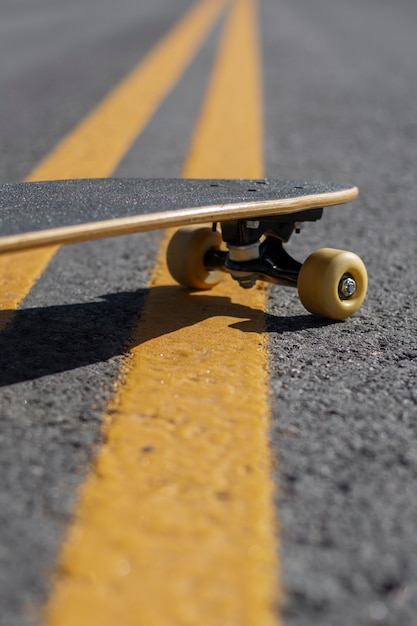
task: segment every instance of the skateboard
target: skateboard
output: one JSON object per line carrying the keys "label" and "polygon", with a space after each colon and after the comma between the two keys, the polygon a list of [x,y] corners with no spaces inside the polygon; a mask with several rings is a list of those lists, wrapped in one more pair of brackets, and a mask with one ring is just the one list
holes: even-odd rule
{"label": "skateboard", "polygon": [[335,320],[345,319],[357,311],[365,298],[367,287],[367,271],[361,259],[352,252],[325,248],[315,251],[302,263],[292,258],[284,247],[294,232],[299,232],[303,223],[321,219],[323,208],[352,201],[358,194],[357,187],[318,182],[266,180],[160,179],[125,179],[107,178],[0,184],[0,254],[58,244],[68,244],[107,237],[171,227],[181,227],[172,237],[167,249],[167,266],[173,278],[183,286],[195,289],[211,289],[227,273],[244,288],[250,288],[259,280],[296,287],[302,304],[311,313]]}

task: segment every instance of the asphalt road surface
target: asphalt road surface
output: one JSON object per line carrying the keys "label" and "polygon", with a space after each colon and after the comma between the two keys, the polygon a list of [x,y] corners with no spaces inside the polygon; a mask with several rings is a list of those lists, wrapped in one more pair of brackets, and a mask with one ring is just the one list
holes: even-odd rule
{"label": "asphalt road surface", "polygon": [[[369,294],[362,309],[345,323],[331,323],[306,314],[293,290],[271,287],[265,318],[269,347],[270,426],[279,550],[277,566],[286,598],[276,615],[286,626],[417,625],[417,324],[416,320],[417,122],[417,5],[410,0],[290,0],[259,0],[263,79],[264,175],[281,179],[330,180],[358,185],[360,197],[345,209],[328,210],[321,222],[307,226],[288,246],[301,259],[321,245],[353,250],[365,260],[369,275]],[[155,233],[61,248],[25,299],[0,338],[0,626],[27,626],[50,593],[50,580],[79,489],[100,446],[102,416],[118,377],[128,342],[145,299],[161,233]],[[192,5],[189,0],[103,1],[4,0],[1,4],[0,37],[0,176],[2,183],[22,180],[115,86]],[[220,27],[216,26],[191,64],[116,166],[115,176],[179,177],[206,85]],[[256,624],[242,619],[235,624]]]}

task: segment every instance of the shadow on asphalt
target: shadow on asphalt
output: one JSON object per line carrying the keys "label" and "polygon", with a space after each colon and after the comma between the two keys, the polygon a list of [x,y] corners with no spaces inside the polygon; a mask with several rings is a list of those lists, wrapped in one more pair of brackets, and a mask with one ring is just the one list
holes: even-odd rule
{"label": "shadow on asphalt", "polygon": [[[284,316],[275,316],[260,310],[234,303],[229,298],[201,292],[191,292],[180,287],[168,286],[104,295],[98,301],[0,312],[0,328],[3,322],[9,322],[5,329],[0,332],[0,386],[10,385],[76,369],[84,366],[102,362],[127,352],[130,347],[144,343],[158,336],[166,335],[182,328],[197,324],[205,319],[218,316],[235,318],[228,326],[242,332],[271,333],[286,333],[325,326],[333,322],[316,318],[310,315]],[[140,321],[146,296],[151,296],[157,315],[150,324],[142,325]]]}

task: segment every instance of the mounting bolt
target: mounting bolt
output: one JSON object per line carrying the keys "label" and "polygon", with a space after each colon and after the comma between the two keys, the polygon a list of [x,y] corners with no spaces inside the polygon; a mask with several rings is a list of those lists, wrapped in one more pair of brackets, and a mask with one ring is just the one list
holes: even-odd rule
{"label": "mounting bolt", "polygon": [[356,283],[353,277],[349,275],[344,275],[339,284],[339,293],[342,299],[347,299],[355,293],[356,289]]}

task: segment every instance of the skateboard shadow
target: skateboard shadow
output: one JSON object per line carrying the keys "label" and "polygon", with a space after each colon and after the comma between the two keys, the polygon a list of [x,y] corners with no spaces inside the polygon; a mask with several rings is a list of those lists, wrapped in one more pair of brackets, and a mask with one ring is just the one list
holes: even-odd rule
{"label": "skateboard shadow", "polygon": [[[269,315],[260,310],[232,302],[229,298],[189,291],[175,285],[104,295],[99,301],[25,309],[14,311],[0,311],[0,328],[7,326],[0,333],[0,386],[11,385],[103,362],[126,353],[131,347],[145,343],[156,337],[172,333],[179,329],[197,324],[205,319],[218,316],[235,318],[225,323],[238,331],[249,333],[287,333],[321,326],[331,323],[308,315],[290,317]],[[143,324],[141,314],[146,314],[145,302],[148,297],[152,298],[158,312],[150,324]]]}

